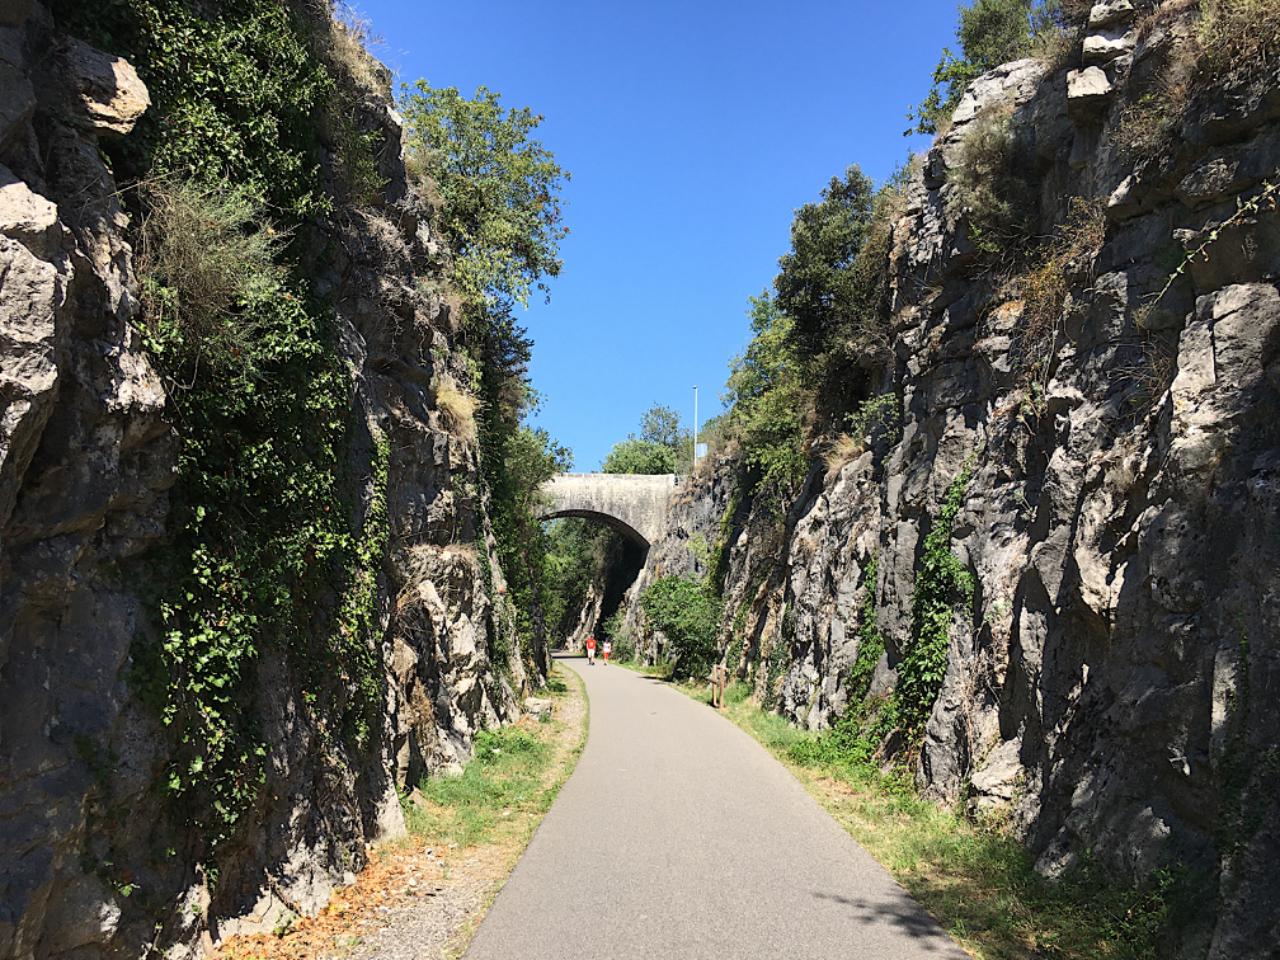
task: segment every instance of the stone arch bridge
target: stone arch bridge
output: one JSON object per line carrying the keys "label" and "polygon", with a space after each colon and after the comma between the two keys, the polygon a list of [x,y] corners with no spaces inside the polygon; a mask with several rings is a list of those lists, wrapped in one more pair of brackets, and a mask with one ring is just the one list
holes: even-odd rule
{"label": "stone arch bridge", "polygon": [[614,528],[645,549],[665,533],[669,506],[677,483],[676,475],[654,475],[587,473],[557,475],[540,488],[546,505],[540,519],[547,520],[563,517],[583,517],[600,521]]}

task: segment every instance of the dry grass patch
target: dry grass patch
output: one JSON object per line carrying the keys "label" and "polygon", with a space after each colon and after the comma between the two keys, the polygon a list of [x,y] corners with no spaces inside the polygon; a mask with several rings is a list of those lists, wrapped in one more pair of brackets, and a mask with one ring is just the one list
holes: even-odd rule
{"label": "dry grass patch", "polygon": [[1077,196],[1071,200],[1066,221],[1056,235],[1042,264],[1022,277],[1019,282],[1024,303],[1025,334],[1036,339],[1042,338],[1053,330],[1061,318],[1069,290],[1068,275],[1089,269],[1105,242],[1106,228],[1105,203],[1100,200],[1086,200]]}
{"label": "dry grass patch", "polygon": [[831,444],[823,456],[827,471],[826,475],[828,480],[835,476],[842,468],[860,455],[865,448],[865,441],[861,438],[856,438],[845,432],[837,437]]}
{"label": "dry grass patch", "polygon": [[1129,156],[1159,158],[1176,144],[1178,132],[1194,97],[1207,88],[1240,88],[1256,83],[1274,83],[1280,76],[1280,0],[1167,0],[1150,11],[1137,25],[1137,34],[1142,41],[1181,18],[1199,16],[1194,28],[1184,37],[1174,40],[1154,89],[1123,109],[1113,137]]}
{"label": "dry grass patch", "polygon": [[164,336],[166,329],[178,331],[184,348],[209,363],[233,361],[249,354],[248,346],[257,331],[243,305],[259,299],[279,295],[284,272],[274,261],[286,236],[266,218],[261,200],[247,186],[167,178],[149,181],[140,187],[145,206],[137,264],[145,320],[153,335]]}
{"label": "dry grass patch", "polygon": [[967,217],[972,243],[987,255],[1013,257],[1028,237],[1037,203],[1023,175],[1012,108],[1007,103],[987,108],[970,123],[958,148],[957,161],[949,176],[954,189],[949,204],[953,216]]}
{"label": "dry grass patch", "polygon": [[436,408],[441,411],[454,433],[468,441],[474,441],[477,436],[477,426],[475,417],[478,407],[478,402],[475,397],[461,389],[451,377],[446,375],[440,377],[435,389]]}
{"label": "dry grass patch", "polygon": [[1217,79],[1231,83],[1276,73],[1280,63],[1280,0],[1204,0],[1201,5],[1202,15],[1197,35],[1202,54],[1202,69]]}
{"label": "dry grass patch", "polygon": [[384,69],[369,51],[382,41],[373,32],[372,21],[361,15],[350,5],[340,0],[307,0],[314,20],[321,25],[323,32],[317,39],[320,46],[319,53],[328,64],[343,73],[363,94],[380,98],[390,96],[389,78]]}

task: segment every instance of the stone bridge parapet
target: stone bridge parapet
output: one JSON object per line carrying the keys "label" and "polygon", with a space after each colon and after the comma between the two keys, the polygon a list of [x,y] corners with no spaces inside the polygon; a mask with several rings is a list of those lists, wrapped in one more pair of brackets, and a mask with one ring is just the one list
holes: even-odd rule
{"label": "stone bridge parapet", "polygon": [[560,517],[583,517],[604,522],[646,548],[661,537],[665,531],[670,502],[676,488],[677,478],[673,474],[654,475],[590,473],[558,474],[540,488],[546,504],[540,519],[548,520]]}

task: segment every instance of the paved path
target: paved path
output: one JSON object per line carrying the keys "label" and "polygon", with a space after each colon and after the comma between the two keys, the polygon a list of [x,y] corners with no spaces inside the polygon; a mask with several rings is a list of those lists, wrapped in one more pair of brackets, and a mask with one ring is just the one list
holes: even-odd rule
{"label": "paved path", "polygon": [[662,683],[615,666],[589,666],[577,659],[565,661],[585,678],[590,702],[590,734],[583,756],[476,935],[467,960],[658,960],[664,958],[864,960],[964,960],[965,956],[935,923],[760,745],[727,720]]}

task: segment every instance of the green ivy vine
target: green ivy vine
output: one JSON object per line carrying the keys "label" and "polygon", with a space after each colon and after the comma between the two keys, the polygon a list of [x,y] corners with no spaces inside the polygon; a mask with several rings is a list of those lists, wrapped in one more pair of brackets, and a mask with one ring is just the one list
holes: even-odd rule
{"label": "green ivy vine", "polygon": [[[132,681],[172,735],[173,744],[163,784],[177,814],[204,842],[196,853],[211,866],[265,786],[270,752],[263,723],[265,701],[281,694],[261,672],[267,652],[300,687],[295,692],[325,743],[340,738],[358,747],[369,742],[382,702],[379,624],[379,573],[388,542],[387,483],[390,446],[376,434],[371,478],[353,475],[352,374],[341,352],[332,308],[312,293],[308,226],[334,206],[321,171],[324,149],[317,136],[317,118],[347,92],[322,57],[321,26],[276,0],[228,0],[212,7],[189,0],[107,0],[93,5],[53,0],[60,25],[135,65],[154,101],[132,135],[110,146],[110,159],[138,222],[147,216],[147,192],[130,184],[194,182],[211,195],[237,189],[272,218],[244,230],[279,231],[276,265],[230,304],[217,322],[237,328],[228,362],[210,363],[199,325],[180,323],[186,291],[182,275],[147,277],[149,292],[171,310],[140,318],[145,347],[168,386],[168,413],[177,441],[177,481],[171,493],[168,543],[140,563],[158,629],[140,631],[132,647]],[[352,496],[360,488],[367,491],[362,511]],[[344,149],[372,149],[362,139]]]}
{"label": "green ivy vine", "polygon": [[926,536],[916,575],[913,599],[911,632],[898,667],[898,680],[895,690],[899,719],[904,729],[914,738],[920,734],[941,688],[945,676],[950,632],[955,608],[972,608],[975,585],[974,577],[950,548],[954,521],[962,505],[973,469],[967,465],[949,486],[939,513]]}

